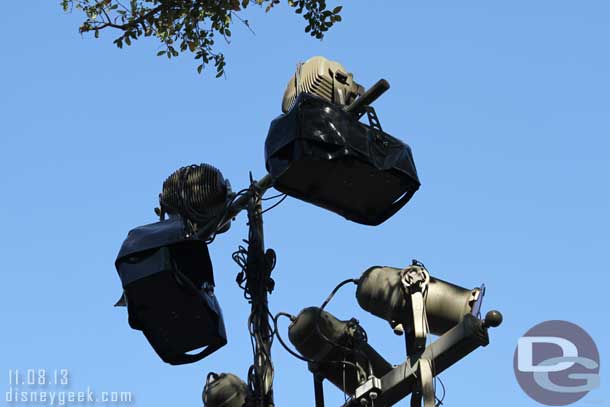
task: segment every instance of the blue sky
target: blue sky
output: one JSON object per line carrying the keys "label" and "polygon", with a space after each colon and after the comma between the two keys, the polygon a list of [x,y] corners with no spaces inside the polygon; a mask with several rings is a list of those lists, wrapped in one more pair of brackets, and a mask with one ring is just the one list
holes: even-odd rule
{"label": "blue sky", "polygon": [[[342,62],[365,87],[384,76],[393,86],[375,105],[385,130],[411,145],[423,186],[411,202],[393,218],[376,228],[353,224],[329,212],[290,198],[265,218],[267,245],[277,250],[276,290],[271,297],[271,310],[292,312],[320,303],[339,280],[357,276],[370,265],[406,266],[414,257],[425,263],[431,274],[470,288],[485,282],[489,291],[483,308],[503,311],[506,322],[491,333],[492,345],[477,351],[442,375],[447,391],[445,405],[535,405],[519,388],[511,368],[517,338],[535,324],[552,318],[577,322],[596,340],[602,359],[601,386],[578,405],[610,405],[610,395],[604,362],[609,349],[606,301],[610,258],[610,102],[609,3],[604,1],[418,2],[346,2],[342,20],[321,43],[303,34],[304,23],[283,4],[267,16],[261,9],[247,13],[257,35],[236,26],[231,46],[225,46],[228,63],[226,79],[196,75],[196,63],[187,55],[171,61],[155,56],[158,44],[144,40],[122,51],[113,47],[111,33],[103,33],[98,41],[77,33],[81,15],[64,15],[56,1],[6,2],[0,24],[3,43],[0,60],[0,207],[3,217],[0,251],[2,256],[0,369],[2,389],[8,388],[8,369],[70,369],[72,389],[123,390],[134,392],[137,407],[198,406],[206,372],[232,372],[244,377],[251,360],[246,325],[248,307],[233,279],[238,270],[229,257],[246,233],[243,216],[211,246],[219,299],[225,315],[230,344],[200,363],[177,367],[162,364],[141,333],[128,328],[125,310],[111,307],[121,290],[112,262],[129,228],[155,221],[153,210],[163,179],[180,166],[207,161],[221,169],[237,190],[247,184],[249,169],[258,177],[264,174],[263,144],[270,121],[279,114],[283,89],[297,62],[318,54]],[[344,288],[328,309],[340,318],[357,317],[368,332],[371,344],[393,363],[400,363],[404,356],[402,339],[395,337],[384,322],[358,309],[352,288]],[[311,379],[305,365],[275,345],[276,405],[313,406]],[[339,405],[344,395],[327,383],[327,405]]]}

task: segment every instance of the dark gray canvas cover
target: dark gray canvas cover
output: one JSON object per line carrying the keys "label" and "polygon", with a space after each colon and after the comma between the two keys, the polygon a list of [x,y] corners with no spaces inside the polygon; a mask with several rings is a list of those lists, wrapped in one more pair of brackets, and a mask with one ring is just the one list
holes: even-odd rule
{"label": "dark gray canvas cover", "polygon": [[[188,276],[193,279],[195,284],[205,281],[213,285],[214,281],[208,248],[204,241],[194,236],[187,236],[183,218],[179,216],[173,216],[168,219],[158,222],[138,227],[131,230],[120,248],[115,265],[124,287],[133,281],[161,271],[153,264],[163,264],[160,259],[161,252],[152,253],[145,258],[140,254],[163,247],[175,246],[186,242],[201,251],[199,261],[206,263],[201,265],[196,276]],[[130,257],[138,258],[138,262],[129,262]]]}
{"label": "dark gray canvas cover", "polygon": [[280,191],[300,199],[330,210],[358,223],[373,225],[381,224],[408,202],[420,185],[410,147],[406,144],[390,135],[359,122],[357,118],[340,107],[311,94],[301,93],[291,110],[272,121],[265,144],[266,167],[274,179],[274,187]]}
{"label": "dark gray canvas cover", "polygon": [[[192,363],[205,357],[226,344],[226,335],[221,310],[213,291],[213,271],[206,243],[200,239],[188,237],[181,217],[173,217],[166,220],[136,228],[130,231],[120,250],[115,264],[123,285],[125,302],[128,308],[129,324],[133,329],[141,330],[159,356],[166,362],[172,364]],[[192,354],[187,353],[201,348],[198,353]]]}

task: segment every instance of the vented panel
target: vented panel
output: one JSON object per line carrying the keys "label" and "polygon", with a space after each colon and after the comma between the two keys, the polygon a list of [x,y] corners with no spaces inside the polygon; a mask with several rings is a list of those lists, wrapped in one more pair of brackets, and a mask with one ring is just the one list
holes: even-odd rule
{"label": "vented panel", "polygon": [[[299,94],[304,92],[316,95],[332,103],[342,105],[350,103],[361,89],[360,86],[353,82],[353,78],[342,65],[338,63],[316,55],[298,66],[297,70],[288,82],[282,103],[282,110],[285,114],[292,107],[296,98]],[[337,72],[339,72],[339,76],[344,79],[340,81],[336,79]]]}

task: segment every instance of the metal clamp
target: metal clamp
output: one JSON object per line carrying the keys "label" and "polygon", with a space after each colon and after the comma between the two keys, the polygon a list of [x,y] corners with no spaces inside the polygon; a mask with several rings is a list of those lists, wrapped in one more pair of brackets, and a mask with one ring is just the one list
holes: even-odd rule
{"label": "metal clamp", "polygon": [[357,388],[354,395],[354,399],[358,401],[360,405],[374,404],[374,402],[382,392],[382,388],[381,379],[371,376],[367,381]]}
{"label": "metal clamp", "polygon": [[401,274],[401,281],[406,295],[410,297],[408,300],[410,303],[412,327],[410,333],[407,337],[407,350],[410,355],[420,354],[425,348],[428,331],[425,312],[425,295],[430,279],[428,272],[423,267],[417,266],[411,266],[404,269]]}

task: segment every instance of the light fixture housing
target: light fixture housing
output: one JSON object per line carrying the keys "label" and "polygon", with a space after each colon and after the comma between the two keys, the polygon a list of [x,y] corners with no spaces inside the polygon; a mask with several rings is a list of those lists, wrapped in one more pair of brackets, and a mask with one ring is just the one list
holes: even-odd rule
{"label": "light fixture housing", "polygon": [[248,393],[248,388],[246,383],[241,380],[238,376],[230,373],[220,373],[222,374],[209,373],[205,385],[202,395],[203,403],[205,407],[243,407],[246,401]]}
{"label": "light fixture housing", "polygon": [[298,95],[304,92],[316,95],[336,105],[342,106],[346,106],[352,103],[356,97],[364,93],[363,87],[356,83],[353,78],[353,74],[348,72],[343,65],[335,61],[331,61],[321,56],[314,56],[303,63],[299,63],[295,73],[290,79],[287,85],[282,101],[282,112],[286,113],[291,109]]}
{"label": "light fixture housing", "polygon": [[[189,221],[190,226],[195,232],[215,219],[220,219],[225,212],[228,204],[233,195],[230,183],[217,168],[209,164],[200,164],[183,167],[173,173],[164,181],[162,191],[159,195],[160,210],[161,214],[178,215]],[[226,223],[224,228],[218,231],[214,230],[212,233],[223,232],[229,229],[231,223]]]}
{"label": "light fixture housing", "polygon": [[[420,272],[425,270],[421,265],[413,265],[404,269],[389,267],[374,266],[364,272],[359,280],[356,296],[359,304],[363,309],[389,322],[394,329],[402,324],[402,329],[409,332],[412,326],[412,314],[409,294],[405,290],[403,279],[405,272],[414,269]],[[442,335],[463,320],[465,314],[478,314],[485,289],[479,288],[467,289],[430,276],[424,299],[424,307],[429,332],[436,335]]]}
{"label": "light fixture housing", "polygon": [[[206,243],[198,238],[187,233],[184,220],[177,214],[166,220],[136,228],[130,231],[120,250],[115,263],[124,291],[123,297],[127,306],[130,327],[142,331],[149,342],[161,359],[170,364],[176,365],[195,362],[205,357],[226,344],[226,334],[220,306],[214,294],[214,283],[213,270]],[[187,353],[202,348],[196,355]]]}
{"label": "light fixture housing", "polygon": [[355,222],[368,225],[378,225],[388,219],[409,201],[420,185],[410,146],[384,132],[361,123],[355,115],[346,111],[342,107],[309,93],[300,93],[291,110],[272,121],[265,144],[266,167],[273,178],[276,189],[296,198],[327,209]]}
{"label": "light fixture housing", "polygon": [[315,373],[320,375],[348,394],[353,394],[356,388],[365,381],[370,374],[380,377],[391,370],[392,366],[367,343],[366,333],[356,320],[341,321],[331,314],[317,307],[310,307],[301,311],[289,326],[289,339],[301,355],[315,363]]}

